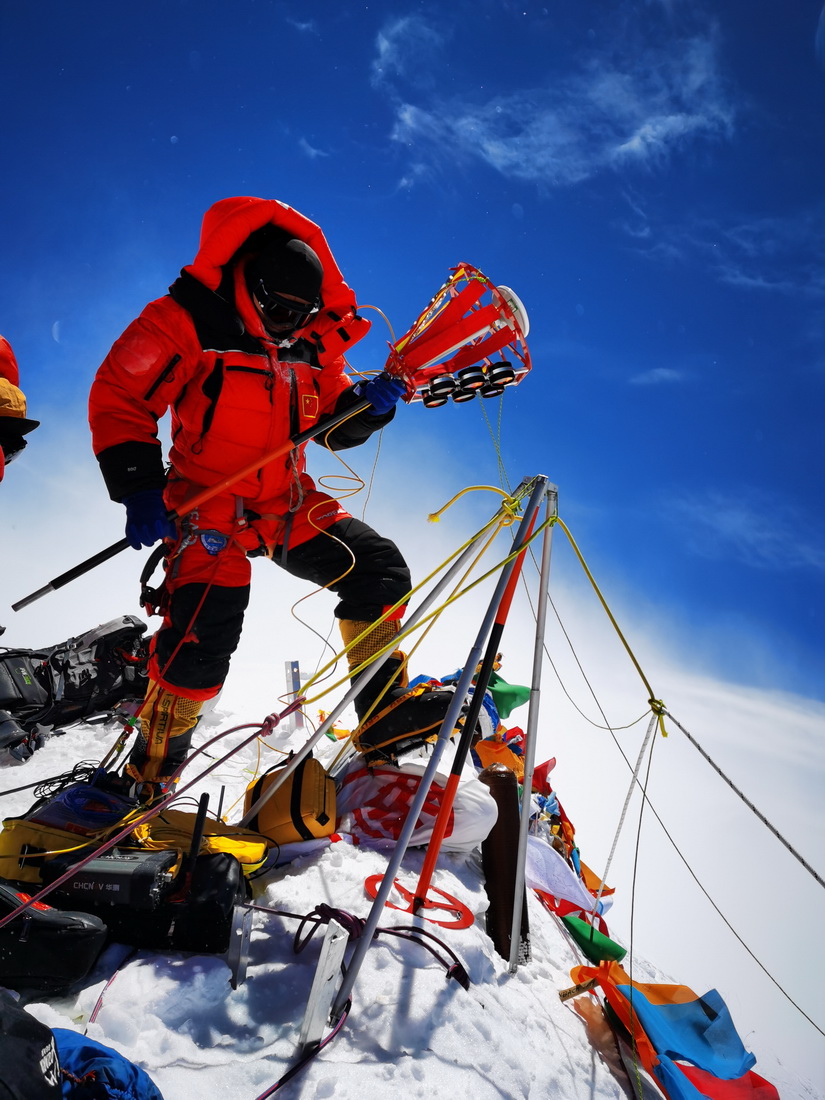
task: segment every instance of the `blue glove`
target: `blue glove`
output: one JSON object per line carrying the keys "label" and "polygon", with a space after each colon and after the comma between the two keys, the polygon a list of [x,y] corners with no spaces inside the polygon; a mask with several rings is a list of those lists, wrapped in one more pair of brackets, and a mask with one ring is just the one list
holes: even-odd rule
{"label": "blue glove", "polygon": [[356,385],[355,392],[361,397],[370,401],[372,408],[365,411],[374,416],[383,416],[392,410],[398,401],[406,391],[406,385],[401,379],[384,374],[382,374],[367,382]]}
{"label": "blue glove", "polygon": [[125,534],[130,545],[137,550],[144,546],[148,547],[165,538],[175,539],[177,535],[175,523],[167,517],[167,509],[163,499],[163,491],[159,489],[150,489],[133,493],[122,500],[127,512]]}

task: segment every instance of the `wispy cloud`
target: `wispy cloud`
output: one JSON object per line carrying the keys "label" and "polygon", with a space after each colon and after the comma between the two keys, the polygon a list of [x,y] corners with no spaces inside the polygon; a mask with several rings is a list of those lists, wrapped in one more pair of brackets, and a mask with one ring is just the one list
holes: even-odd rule
{"label": "wispy cloud", "polygon": [[672,384],[685,381],[688,376],[686,372],[672,368],[658,367],[644,371],[629,378],[629,384],[636,385],[651,385]]}
{"label": "wispy cloud", "polygon": [[825,71],[825,4],[824,4],[819,18],[814,41],[815,53],[819,64]]}
{"label": "wispy cloud", "polygon": [[330,153],[313,146],[310,143],[305,137],[300,137],[298,144],[300,149],[305,155],[311,159],[315,159],[321,157],[326,157],[330,155]]}
{"label": "wispy cloud", "polygon": [[740,224],[721,230],[718,235],[722,243],[717,268],[720,278],[733,285],[791,293],[803,292],[815,296],[825,294],[825,269],[819,244],[825,231],[825,206],[786,217],[767,218]]}
{"label": "wispy cloud", "polygon": [[682,528],[688,550],[702,557],[738,561],[750,567],[762,569],[806,569],[825,570],[825,552],[821,531],[812,530],[809,518],[805,520],[780,502],[757,499],[755,494],[747,495],[712,492],[704,495],[690,494],[670,500],[663,511]]}
{"label": "wispy cloud", "polygon": [[376,41],[376,56],[371,67],[371,79],[374,86],[386,91],[401,82],[417,88],[430,88],[434,86],[442,50],[447,38],[444,32],[434,25],[417,16],[405,16],[388,22],[378,34]]}
{"label": "wispy cloud", "polygon": [[620,227],[634,242],[634,247],[648,257],[667,263],[700,260],[720,282],[747,290],[818,298],[825,294],[825,269],[819,244],[825,234],[825,205],[794,212],[785,216],[726,223],[704,219],[683,225],[657,224],[631,195],[625,194],[632,212]]}
{"label": "wispy cloud", "polygon": [[378,37],[372,79],[396,99],[393,141],[410,148],[413,158],[431,165],[484,162],[506,177],[555,186],[572,185],[608,170],[625,171],[629,166],[652,168],[666,159],[674,149],[698,140],[725,137],[732,132],[735,110],[720,77],[715,38],[711,31],[676,41],[623,53],[619,45],[609,54],[592,49],[564,74],[539,87],[521,88],[480,101],[456,94],[446,100],[441,89],[437,104],[422,93],[424,75],[433,71],[433,62],[444,42],[441,34],[419,17],[407,17],[387,25]]}

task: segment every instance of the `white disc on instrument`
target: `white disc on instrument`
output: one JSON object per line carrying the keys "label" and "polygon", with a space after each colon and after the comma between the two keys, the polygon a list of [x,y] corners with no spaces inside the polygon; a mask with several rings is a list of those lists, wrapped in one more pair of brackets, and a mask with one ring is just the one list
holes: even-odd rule
{"label": "white disc on instrument", "polygon": [[530,322],[526,310],[521,300],[511,288],[501,285],[496,288],[511,309],[519,325],[522,335],[526,338],[529,333]]}

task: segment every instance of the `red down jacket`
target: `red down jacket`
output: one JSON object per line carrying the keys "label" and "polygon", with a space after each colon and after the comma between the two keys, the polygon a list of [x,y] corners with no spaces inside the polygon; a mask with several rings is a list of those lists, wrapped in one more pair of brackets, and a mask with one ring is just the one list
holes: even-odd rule
{"label": "red down jacket", "polygon": [[[366,333],[370,324],[356,313],[354,294],[345,282],[320,229],[300,213],[277,201],[237,196],[216,202],[205,214],[198,254],[163,298],[151,302],[114,345],[98,372],[91,391],[89,408],[93,445],[112,499],[121,500],[135,491],[164,486],[166,478],[157,429],[158,420],[170,410],[172,442],[169,456],[173,477],[196,487],[208,486],[247,466],[328,415],[357,402],[344,370],[343,352]],[[323,263],[322,311],[311,318],[292,346],[280,349],[268,338],[246,288],[243,273],[246,261],[260,249],[273,226],[307,242]],[[306,472],[303,447],[237,482],[229,491],[255,511],[284,515],[314,487]],[[333,450],[358,445],[392,418],[361,412],[324,438]]]}

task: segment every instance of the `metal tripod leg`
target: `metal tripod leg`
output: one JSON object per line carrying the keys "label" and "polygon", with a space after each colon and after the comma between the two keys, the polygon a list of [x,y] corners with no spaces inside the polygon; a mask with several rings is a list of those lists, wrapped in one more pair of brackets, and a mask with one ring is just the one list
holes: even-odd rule
{"label": "metal tripod leg", "polygon": [[[473,677],[515,565],[514,558],[503,568],[477,637],[458,682],[455,693],[433,748],[431,757],[411,805],[361,936],[357,944],[334,1005],[332,1019],[337,1020],[342,1015],[359,970],[371,943],[383,909],[393,885],[394,879],[406,850],[432,783],[445,745],[456,724],[472,683]],[[546,491],[547,477],[539,476],[530,480],[533,487],[513,547],[516,552],[525,540],[540,502]]]}
{"label": "metal tripod leg", "polygon": [[[543,659],[553,526],[549,523],[544,532],[530,697],[524,752],[524,769],[515,886],[513,915],[510,944],[509,972],[514,974],[519,964],[519,945],[523,903],[527,845],[531,806],[532,786],[540,696],[540,687]],[[547,520],[557,516],[558,493],[556,485],[547,486]]]}

